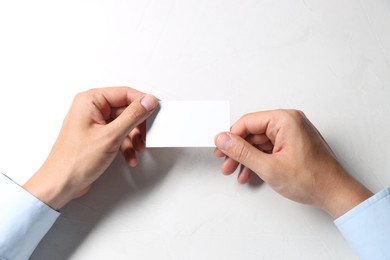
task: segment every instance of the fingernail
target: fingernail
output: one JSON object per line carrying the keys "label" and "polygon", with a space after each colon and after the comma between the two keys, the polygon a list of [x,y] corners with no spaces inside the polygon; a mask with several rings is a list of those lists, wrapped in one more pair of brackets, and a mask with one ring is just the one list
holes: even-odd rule
{"label": "fingernail", "polygon": [[216,144],[217,148],[218,148],[223,151],[227,151],[231,145],[232,141],[232,139],[229,134],[224,133],[217,135]]}
{"label": "fingernail", "polygon": [[141,104],[147,111],[151,111],[155,109],[157,105],[157,100],[154,96],[150,95],[146,95],[142,98],[141,103]]}

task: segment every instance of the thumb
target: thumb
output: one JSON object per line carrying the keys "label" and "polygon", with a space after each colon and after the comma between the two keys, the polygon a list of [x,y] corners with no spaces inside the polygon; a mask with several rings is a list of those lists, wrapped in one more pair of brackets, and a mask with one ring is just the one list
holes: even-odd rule
{"label": "thumb", "polygon": [[222,151],[226,155],[232,159],[240,163],[250,169],[258,175],[260,176],[263,171],[267,169],[268,164],[268,156],[264,153],[253,146],[245,140],[239,136],[226,132],[218,134],[215,138],[215,143],[218,149]]}
{"label": "thumb", "polygon": [[115,120],[110,123],[113,131],[119,137],[125,137],[136,127],[149,117],[158,105],[158,100],[152,95],[146,95],[132,102]]}

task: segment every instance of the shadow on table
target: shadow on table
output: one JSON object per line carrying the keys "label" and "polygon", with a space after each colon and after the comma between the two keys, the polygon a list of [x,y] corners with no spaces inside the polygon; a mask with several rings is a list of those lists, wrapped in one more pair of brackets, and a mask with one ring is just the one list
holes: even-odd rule
{"label": "shadow on table", "polygon": [[[185,165],[203,163],[217,165],[214,157],[205,157],[204,151],[188,149],[163,148],[151,149],[140,157],[140,164],[135,168],[129,168],[120,154],[113,163],[101,177],[93,186],[91,190],[84,196],[71,202],[63,209],[59,218],[37,247],[30,259],[35,260],[56,259],[60,260],[65,259],[69,259],[76,252],[78,248],[93,230],[112,211],[124,204],[128,210],[136,210],[139,204],[148,197],[147,194],[159,185],[175,164],[181,167]],[[262,181],[257,176],[253,175],[249,183],[249,188],[256,188],[261,185]]]}
{"label": "shadow on table", "polygon": [[123,201],[135,207],[146,193],[154,188],[169,172],[174,163],[181,157],[182,153],[181,149],[169,149],[161,148],[159,149],[152,149],[142,155],[140,164],[135,168],[128,167],[121,155],[117,157],[113,163],[101,177],[93,186],[89,193],[84,196],[69,203],[63,210],[59,218],[40,243],[34,252],[30,259],[69,259],[89,234],[109,212],[119,205]]}

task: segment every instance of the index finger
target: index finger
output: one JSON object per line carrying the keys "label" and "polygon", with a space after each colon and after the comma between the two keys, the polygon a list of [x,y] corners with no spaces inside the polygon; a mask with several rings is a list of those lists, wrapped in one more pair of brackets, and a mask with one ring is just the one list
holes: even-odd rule
{"label": "index finger", "polygon": [[105,87],[107,88],[103,88],[95,89],[95,90],[98,94],[102,95],[111,107],[121,107],[126,106],[128,105],[142,96],[146,94],[145,93],[129,87]]}
{"label": "index finger", "polygon": [[247,114],[241,117],[231,128],[230,132],[245,138],[249,135],[266,135],[270,140],[275,140],[277,133],[280,128],[278,124],[278,118],[280,118],[280,111],[263,111],[261,112],[256,112]]}
{"label": "index finger", "polygon": [[99,88],[91,89],[81,94],[90,101],[88,102],[92,104],[102,113],[104,120],[109,120],[113,111],[114,111],[118,108],[126,107],[136,100],[145,95],[144,93],[129,87],[109,87],[105,88]]}

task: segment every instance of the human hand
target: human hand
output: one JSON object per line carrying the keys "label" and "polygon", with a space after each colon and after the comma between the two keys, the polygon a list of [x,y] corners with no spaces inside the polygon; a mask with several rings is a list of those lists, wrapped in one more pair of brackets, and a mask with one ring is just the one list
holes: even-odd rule
{"label": "human hand", "polygon": [[329,147],[318,131],[305,116],[302,112],[294,110],[275,110],[248,114],[239,119],[232,127],[230,133],[221,133],[215,137],[216,148],[215,153],[217,157],[227,156],[220,170],[225,174],[232,174],[241,163],[241,167],[238,177],[239,183],[246,183],[253,172],[280,194],[295,201],[319,207],[329,213],[332,217],[337,218],[373,194],[370,191],[350,176],[338,161]]}
{"label": "human hand", "polygon": [[137,165],[136,152],[143,152],[145,148],[144,134],[146,129],[144,120],[152,114],[158,104],[157,100],[154,96],[145,94],[134,89],[126,87],[114,87],[89,90],[85,92],[77,94],[67,115],[64,120],[62,128],[56,141],[47,159],[40,169],[22,187],[53,208],[60,209],[71,200],[84,194],[90,189],[91,185],[110,165],[120,149],[130,166]]}

